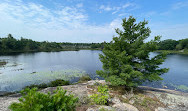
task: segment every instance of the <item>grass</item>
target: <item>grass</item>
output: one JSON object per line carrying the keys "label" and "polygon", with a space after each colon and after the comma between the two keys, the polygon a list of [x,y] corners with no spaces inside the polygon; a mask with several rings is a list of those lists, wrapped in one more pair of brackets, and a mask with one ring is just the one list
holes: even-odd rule
{"label": "grass", "polygon": [[78,82],[79,83],[81,83],[86,82],[91,80],[90,76],[88,75],[87,75],[80,77],[80,78]]}
{"label": "grass", "polygon": [[46,84],[46,83],[39,84],[37,85],[38,84],[33,84],[29,86],[27,86],[24,88],[22,89],[29,88],[32,89],[30,88],[35,88],[35,87],[39,89],[43,89],[49,87],[54,87],[58,86],[69,85],[70,84],[69,81],[67,81],[60,79],[56,79],[58,80],[51,81],[51,82]]}
{"label": "grass", "polygon": [[[155,111],[156,108],[161,107],[165,107],[163,103],[159,102],[161,101],[159,100],[155,97],[151,97],[147,95],[147,93],[137,88],[132,89],[128,89],[122,86],[115,86],[117,87],[110,86],[110,91],[111,97],[115,97],[115,96],[119,98],[121,102],[131,104],[136,107],[139,111]],[[125,96],[123,99],[123,95]]]}

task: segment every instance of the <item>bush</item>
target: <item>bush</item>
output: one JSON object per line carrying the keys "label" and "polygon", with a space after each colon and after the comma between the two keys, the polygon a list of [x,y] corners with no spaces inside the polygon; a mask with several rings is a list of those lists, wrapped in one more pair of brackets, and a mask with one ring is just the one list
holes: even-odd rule
{"label": "bush", "polygon": [[48,86],[53,87],[58,86],[69,85],[70,84],[69,81],[65,81],[61,79],[56,79],[58,80],[52,81],[50,82]]}
{"label": "bush", "polygon": [[70,84],[69,81],[65,81],[61,79],[57,79],[57,80],[52,81],[49,83],[48,84],[44,83],[38,85],[36,84],[32,84],[29,86],[27,86],[23,89],[30,88],[30,89],[33,88],[43,89],[49,87],[54,87],[58,86],[69,85]]}
{"label": "bush", "polygon": [[80,77],[79,82],[79,83],[84,82],[92,80],[91,79],[89,75],[84,76]]}
{"label": "bush", "polygon": [[20,93],[24,96],[19,99],[19,103],[13,103],[8,107],[13,111],[28,111],[26,110],[33,111],[74,111],[76,106],[75,104],[78,100],[78,98],[76,98],[72,95],[67,95],[66,92],[68,91],[61,89],[59,86],[56,91],[55,89],[53,96],[51,93],[45,94],[46,93],[37,92],[37,88],[30,89],[28,88],[24,90]]}
{"label": "bush", "polygon": [[38,85],[34,84],[29,85],[31,86],[27,86],[23,89],[30,88],[28,89],[36,88],[40,89],[47,88],[49,86],[47,84],[43,83]]}
{"label": "bush", "polygon": [[108,86],[106,85],[102,85],[98,86],[98,93],[96,94],[91,95],[91,97],[90,97],[96,104],[103,105],[107,104],[109,96],[108,90]]}

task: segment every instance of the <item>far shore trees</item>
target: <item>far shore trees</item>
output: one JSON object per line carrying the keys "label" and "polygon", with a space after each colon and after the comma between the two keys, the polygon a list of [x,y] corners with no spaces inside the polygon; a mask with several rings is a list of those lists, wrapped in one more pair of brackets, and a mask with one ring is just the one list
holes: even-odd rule
{"label": "far shore trees", "polygon": [[160,68],[159,65],[161,65],[164,61],[166,57],[166,53],[162,53],[152,58],[149,57],[149,53],[157,50],[158,49],[157,45],[160,41],[160,36],[157,36],[152,40],[148,42],[144,41],[150,36],[151,31],[149,30],[151,29],[145,26],[149,23],[145,21],[137,23],[135,17],[134,19],[131,15],[128,19],[123,19],[122,27],[123,31],[118,28],[116,29],[117,37],[113,37],[113,39],[110,43],[105,45],[103,50],[103,54],[100,54],[100,59],[103,64],[103,68],[104,70],[97,71],[97,74],[104,78],[113,85],[116,86],[122,85],[130,87],[137,86],[141,84],[146,81],[152,81],[161,80],[163,79],[159,76],[169,71],[167,68]]}

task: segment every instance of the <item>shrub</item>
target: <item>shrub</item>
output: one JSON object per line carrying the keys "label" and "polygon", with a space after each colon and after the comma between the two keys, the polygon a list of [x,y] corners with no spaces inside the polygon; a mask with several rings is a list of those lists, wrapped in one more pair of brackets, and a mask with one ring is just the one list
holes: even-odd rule
{"label": "shrub", "polygon": [[58,86],[69,85],[70,84],[69,81],[65,81],[61,79],[56,79],[58,80],[52,81],[50,82],[48,86],[53,87]]}
{"label": "shrub", "polygon": [[109,96],[108,90],[108,86],[106,85],[102,85],[98,86],[98,93],[96,94],[91,95],[91,97],[90,97],[96,104],[103,105],[107,104]]}
{"label": "shrub", "polygon": [[26,86],[25,88],[22,89],[31,88],[29,89],[34,88],[43,89],[49,87],[54,87],[58,86],[69,85],[70,84],[69,81],[65,81],[61,79],[56,79],[58,80],[51,81],[50,83],[46,84],[47,83],[37,84],[39,85],[35,84],[31,84],[30,86]]}
{"label": "shrub", "polygon": [[36,88],[40,89],[47,88],[49,86],[47,84],[43,83],[38,85],[34,84],[29,85],[31,86],[27,86],[23,89],[30,88],[28,89]]}
{"label": "shrub", "polygon": [[79,82],[80,83],[88,81],[92,80],[91,79],[89,75],[84,76],[80,77]]}
{"label": "shrub", "polygon": [[54,92],[54,94],[48,93],[49,94],[42,93],[37,91],[37,88],[30,89],[28,88],[24,90],[20,93],[24,96],[19,99],[19,103],[13,103],[8,107],[13,111],[27,111],[29,108],[29,111],[74,111],[76,106],[75,104],[78,100],[78,98],[76,98],[72,95],[67,95],[66,92],[68,91],[61,89],[59,86]]}

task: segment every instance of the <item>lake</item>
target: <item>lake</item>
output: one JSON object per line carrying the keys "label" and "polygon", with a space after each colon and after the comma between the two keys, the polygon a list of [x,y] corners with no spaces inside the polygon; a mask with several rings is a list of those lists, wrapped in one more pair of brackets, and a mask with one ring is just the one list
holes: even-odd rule
{"label": "lake", "polygon": [[[8,63],[0,68],[0,91],[17,91],[28,85],[33,84],[46,83],[53,80],[57,79],[61,79],[70,80],[74,83],[77,79],[77,78],[83,75],[88,74],[94,79],[98,77],[95,72],[102,69],[102,64],[99,59],[99,53],[103,53],[101,51],[93,50],[82,50],[78,51],[73,51],[51,52],[43,52],[29,53],[25,53],[14,55],[0,56],[0,61],[4,61]],[[188,56],[186,55],[171,54],[167,56],[167,59],[161,67],[165,67],[170,68],[169,72],[161,76],[165,79],[161,81],[149,83],[144,83],[144,85],[161,88],[163,85],[168,86],[169,89],[174,89],[183,91],[188,92]],[[159,54],[157,53],[151,53],[150,57]]]}

